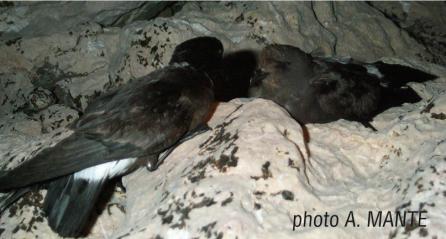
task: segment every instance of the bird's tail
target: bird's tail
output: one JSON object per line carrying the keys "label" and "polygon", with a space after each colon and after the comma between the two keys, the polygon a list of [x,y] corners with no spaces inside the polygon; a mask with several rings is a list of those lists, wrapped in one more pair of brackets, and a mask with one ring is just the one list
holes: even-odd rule
{"label": "bird's tail", "polygon": [[64,237],[76,237],[85,235],[87,226],[94,206],[98,199],[98,197],[106,182],[107,177],[95,178],[82,178],[74,174],[72,175],[64,176],[50,183],[44,204],[44,211],[48,218],[48,222],[51,228],[60,235]]}
{"label": "bird's tail", "polygon": [[138,152],[137,148],[129,144],[122,145],[118,144],[114,145],[105,145],[100,141],[89,138],[81,134],[74,133],[74,134],[65,139],[53,147],[45,149],[33,158],[26,161],[17,167],[9,171],[0,172],[0,191],[23,187],[36,183],[46,181],[53,178],[71,174],[80,170],[100,164],[120,159],[124,155],[131,157],[135,157]]}
{"label": "bird's tail", "polygon": [[413,89],[407,86],[407,83],[411,82],[415,82],[422,83],[437,78],[437,76],[424,72],[420,70],[405,66],[396,64],[388,64],[381,62],[372,63],[379,71],[382,76],[379,80],[385,85],[381,93],[381,101],[379,107],[376,111],[381,112],[389,108],[399,106],[405,103],[416,103],[422,99]]}
{"label": "bird's tail", "polygon": [[423,71],[406,66],[401,65],[397,64],[388,64],[380,61],[372,64],[374,66],[378,69],[380,73],[383,77],[382,80],[390,85],[391,88],[398,88],[403,86],[410,82],[418,82],[420,83],[438,78],[436,76]]}
{"label": "bird's tail", "polygon": [[396,64],[390,64],[380,61],[368,64],[349,59],[344,60],[327,58],[316,57],[312,60],[324,71],[333,72],[337,72],[339,73],[345,71],[350,75],[355,72],[360,75],[363,76],[365,72],[375,76],[380,79],[383,83],[388,84],[392,88],[400,88],[410,82],[417,82],[421,83],[427,81],[437,78],[437,76],[417,69],[402,65]]}

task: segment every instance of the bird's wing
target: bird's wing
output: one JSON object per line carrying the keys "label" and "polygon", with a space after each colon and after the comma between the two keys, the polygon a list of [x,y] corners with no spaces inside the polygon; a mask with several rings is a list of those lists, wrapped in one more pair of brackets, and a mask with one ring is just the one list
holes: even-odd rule
{"label": "bird's wing", "polygon": [[194,114],[193,109],[189,102],[184,100],[185,91],[187,87],[181,84],[181,75],[170,72],[166,72],[162,75],[156,77],[169,78],[152,82],[148,79],[141,79],[130,87],[126,87],[112,96],[105,104],[94,104],[101,107],[92,107],[87,110],[85,115],[77,121],[73,127],[75,131],[102,143],[107,146],[114,147],[116,144],[121,145],[125,145],[129,144],[146,151],[159,152],[175,142],[188,130],[190,122]]}
{"label": "bird's wing", "polygon": [[69,174],[95,165],[122,158],[126,156],[133,157],[142,150],[129,144],[122,145],[118,144],[112,145],[105,145],[99,141],[78,133],[73,134],[53,147],[45,149],[33,158],[26,161],[17,167],[9,171],[0,172],[0,190],[4,190],[26,186],[34,183],[48,180],[57,177]]}
{"label": "bird's wing", "polygon": [[[182,137],[188,130],[194,113],[189,101],[183,99],[185,87],[181,85],[181,75],[168,73],[164,75],[154,75],[162,79],[155,82],[143,79],[116,92],[112,96],[108,95],[108,100],[100,103],[94,103],[74,126],[75,133],[55,146],[44,150],[35,157],[26,161],[13,170],[0,173],[0,190],[22,187],[38,182],[73,173],[88,167],[123,158],[143,156],[143,155],[159,153],[172,145]],[[180,79],[163,80],[163,77],[176,77]]]}
{"label": "bird's wing", "polygon": [[45,199],[44,206],[44,210],[47,216],[50,227],[60,235],[74,237],[81,236],[86,225],[89,220],[92,209],[98,199],[103,188],[111,178],[136,169],[135,163],[139,159],[133,158],[129,158],[98,165],[93,167],[87,168],[69,175],[60,177],[50,182],[48,186],[48,190]]}
{"label": "bird's wing", "polygon": [[376,76],[367,73],[365,68],[356,64],[346,64],[327,62],[328,68],[317,75],[310,83],[310,85],[314,91],[320,107],[326,114],[332,116],[335,120],[341,118],[351,120],[355,120],[370,119],[370,114],[376,109],[379,102],[380,92],[379,83]]}

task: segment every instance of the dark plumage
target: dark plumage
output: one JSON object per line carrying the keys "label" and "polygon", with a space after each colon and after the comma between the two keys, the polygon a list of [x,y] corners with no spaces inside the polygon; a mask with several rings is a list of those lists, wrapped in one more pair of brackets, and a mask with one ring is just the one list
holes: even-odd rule
{"label": "dark plumage", "polygon": [[[404,66],[385,64],[381,62],[370,64],[355,62],[342,63],[326,58],[315,58],[295,47],[286,45],[269,45],[262,50],[259,61],[259,68],[251,81],[250,96],[271,99],[288,110],[293,117],[301,123],[324,123],[342,119],[358,121],[368,126],[373,117],[391,107],[398,106],[406,102],[413,103],[422,99],[412,90],[404,85],[411,81],[422,82],[436,77]],[[367,68],[381,71],[382,77],[372,73]]]}
{"label": "dark plumage", "polygon": [[[216,101],[228,101],[236,98],[247,97],[251,78],[253,75],[257,65],[256,56],[253,52],[246,50],[232,52],[226,55],[222,59],[223,49],[223,45],[218,39],[211,37],[200,37],[192,39],[194,41],[186,41],[176,47],[175,51],[170,63],[180,62],[184,59],[189,59],[188,61],[193,63],[195,62],[200,63],[200,69],[206,72],[214,81],[214,95]],[[220,53],[214,50],[213,55],[209,55],[210,49],[221,49]],[[193,52],[188,49],[197,49]]]}
{"label": "dark plumage", "polygon": [[[120,176],[148,163],[154,166],[160,153],[176,144],[181,138],[191,134],[208,119],[213,98],[212,81],[205,72],[209,62],[220,61],[223,48],[216,38],[199,38],[190,40],[178,46],[172,58],[171,65],[129,83],[118,89],[98,97],[88,106],[85,112],[71,127],[74,133],[53,147],[44,150],[36,156],[10,171],[0,172],[0,191],[18,188],[4,201],[0,203],[0,210],[27,191],[20,188],[43,182],[48,182],[48,192],[43,205],[51,228],[62,236],[78,236],[83,233],[92,208],[106,182],[113,177]],[[198,45],[193,42],[200,41]]]}
{"label": "dark plumage", "polygon": [[187,62],[192,65],[198,70],[204,71],[208,74],[214,69],[219,67],[221,63],[224,49],[222,43],[217,38],[204,36],[202,37],[197,37],[190,40],[185,41],[178,45],[176,47],[172,56],[169,64],[179,63],[183,62]]}

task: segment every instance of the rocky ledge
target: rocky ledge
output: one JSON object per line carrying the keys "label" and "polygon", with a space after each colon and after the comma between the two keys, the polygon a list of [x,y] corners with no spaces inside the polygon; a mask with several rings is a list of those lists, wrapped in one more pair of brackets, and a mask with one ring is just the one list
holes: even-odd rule
{"label": "rocky ledge", "polygon": [[[444,43],[444,4],[397,3],[371,4],[357,2],[273,3],[225,3],[186,3],[174,16],[140,20],[148,4],[116,5],[114,12],[105,7],[71,6],[91,10],[68,23],[56,23],[53,19],[61,19],[60,11],[52,18],[42,18],[42,10],[62,7],[49,4],[40,6],[0,4],[0,60],[0,167],[4,170],[24,161],[70,134],[65,127],[75,120],[95,96],[165,65],[175,45],[194,36],[209,35],[220,38],[228,52],[246,49],[257,50],[269,43],[289,44],[315,54],[340,58],[349,57],[368,62],[379,60],[411,66],[439,76],[436,80],[421,84],[410,84],[424,100],[390,109],[377,116],[372,123],[378,131],[372,131],[358,123],[341,120],[332,123],[308,125],[305,130],[280,107],[272,102],[260,99],[238,99],[219,105],[209,124],[212,129],[180,145],[157,171],[150,173],[144,168],[123,178],[126,194],[118,188],[110,190],[99,207],[88,238],[320,238],[330,234],[330,238],[445,238],[446,158],[446,75],[444,51],[437,51]],[[28,194],[0,217],[0,238],[58,238],[48,227],[40,209],[45,190]],[[387,224],[383,227],[366,226],[371,212],[376,219],[380,210],[383,222],[390,211],[394,221],[398,211],[425,211],[426,220],[416,224],[394,227]],[[331,219],[337,216],[339,221],[337,227],[297,227],[297,219],[306,213],[312,216]],[[352,211],[356,223],[344,226]],[[31,27],[38,22],[56,27],[39,28]],[[432,24],[435,34],[429,34]]]}

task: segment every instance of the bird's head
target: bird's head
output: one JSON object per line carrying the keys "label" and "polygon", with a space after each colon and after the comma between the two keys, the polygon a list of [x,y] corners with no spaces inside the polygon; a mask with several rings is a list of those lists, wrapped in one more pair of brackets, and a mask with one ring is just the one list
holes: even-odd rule
{"label": "bird's head", "polygon": [[[310,56],[298,48],[290,45],[273,44],[265,47],[260,53],[258,63],[258,68],[251,80],[250,84],[252,88],[260,87],[268,91],[275,91],[280,88],[287,87],[298,83],[302,79],[306,79],[312,75],[312,65],[311,56]],[[249,92],[253,96],[258,96],[263,93],[257,92],[254,89]]]}
{"label": "bird's head", "polygon": [[194,68],[208,73],[214,70],[215,67],[219,67],[223,56],[223,45],[217,38],[204,36],[205,37],[198,37],[187,40],[176,46],[175,48],[169,64],[179,63],[177,64],[187,63]]}

